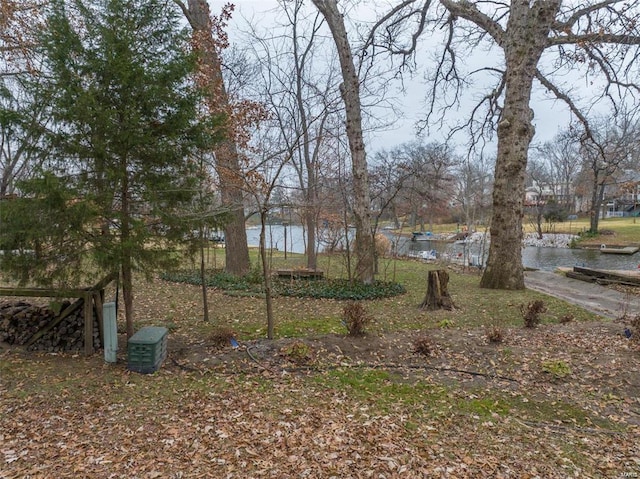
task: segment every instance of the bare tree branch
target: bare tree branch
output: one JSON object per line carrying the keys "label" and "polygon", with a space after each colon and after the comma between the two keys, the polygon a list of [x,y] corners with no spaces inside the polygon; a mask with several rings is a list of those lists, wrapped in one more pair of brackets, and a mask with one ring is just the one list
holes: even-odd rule
{"label": "bare tree branch", "polygon": [[565,36],[561,36],[549,38],[548,42],[549,46],[557,45],[576,44],[604,44],[627,45],[640,45],[640,38],[636,35],[622,34],[589,33],[580,35],[570,34]]}
{"label": "bare tree branch", "polygon": [[456,1],[452,0],[440,0],[441,4],[455,17],[460,17],[475,24],[488,33],[499,46],[502,46],[504,41],[504,30],[498,22],[482,12],[472,3],[467,0]]}

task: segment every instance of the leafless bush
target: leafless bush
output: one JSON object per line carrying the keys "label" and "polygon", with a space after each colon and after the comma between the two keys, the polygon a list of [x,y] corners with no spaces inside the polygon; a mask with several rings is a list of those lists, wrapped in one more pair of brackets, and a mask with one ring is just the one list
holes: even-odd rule
{"label": "leafless bush", "polygon": [[432,339],[428,335],[423,335],[414,340],[412,352],[425,356],[430,356],[434,353],[435,349],[435,345]]}
{"label": "leafless bush", "polygon": [[575,318],[574,315],[570,314],[567,314],[563,316],[559,319],[560,323],[564,324],[572,322]]}
{"label": "leafless bush", "polygon": [[524,319],[525,327],[530,328],[535,328],[541,321],[540,315],[546,312],[547,310],[545,303],[541,300],[536,300],[528,303],[525,307],[524,303],[520,308]]}
{"label": "leafless bush", "polygon": [[229,346],[231,343],[231,339],[236,336],[235,332],[229,328],[225,327],[219,327],[214,329],[209,336],[209,341],[216,347],[221,348],[225,346]]}
{"label": "leafless bush", "polygon": [[504,339],[504,330],[500,327],[495,325],[490,327],[486,330],[485,334],[487,338],[490,343],[501,343]]}
{"label": "leafless bush", "polygon": [[632,318],[627,321],[631,335],[631,339],[637,342],[640,342],[640,314],[638,314]]}
{"label": "leafless bush", "polygon": [[281,357],[285,358],[292,362],[299,364],[303,364],[308,362],[312,360],[313,356],[313,350],[310,346],[303,342],[298,340],[282,348],[279,353]]}
{"label": "leafless bush", "polygon": [[363,305],[359,302],[348,302],[343,309],[343,323],[347,329],[350,336],[361,336],[365,334],[366,327],[371,323],[373,318],[369,315]]}

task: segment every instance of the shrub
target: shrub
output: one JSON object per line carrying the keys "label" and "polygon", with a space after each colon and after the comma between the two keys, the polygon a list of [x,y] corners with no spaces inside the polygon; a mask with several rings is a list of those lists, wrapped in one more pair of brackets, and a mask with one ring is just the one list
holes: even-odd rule
{"label": "shrub", "polygon": [[564,324],[572,322],[575,318],[574,315],[570,314],[565,314],[567,315],[562,316],[559,321],[560,323]]}
{"label": "shrub", "polygon": [[444,319],[440,321],[439,320],[438,327],[442,329],[446,329],[451,327],[455,324],[454,323],[452,320],[448,319]]}
{"label": "shrub", "polygon": [[343,307],[343,323],[347,329],[350,336],[361,336],[365,334],[365,329],[372,322],[372,317],[367,312],[363,305],[359,302],[350,302]]}
{"label": "shrub", "polygon": [[521,305],[520,309],[523,315],[525,327],[530,328],[535,328],[541,321],[540,315],[546,312],[547,310],[546,306],[542,300],[536,300],[531,302],[526,305]]}
{"label": "shrub", "polygon": [[282,348],[279,353],[281,356],[293,362],[298,364],[305,363],[311,360],[313,355],[313,349],[307,344],[301,341],[296,341]]}
{"label": "shrub", "polygon": [[431,356],[435,350],[435,345],[433,341],[428,335],[423,335],[414,340],[412,352],[428,357]]}
{"label": "shrub", "polygon": [[547,360],[542,363],[541,367],[543,372],[551,375],[555,379],[561,379],[571,374],[571,369],[565,361],[561,360]]}
{"label": "shrub", "polygon": [[231,345],[231,339],[236,336],[235,332],[229,328],[225,327],[218,327],[213,330],[209,336],[209,339],[214,346],[220,348]]}
{"label": "shrub", "polygon": [[501,343],[504,339],[504,330],[498,326],[491,326],[486,330],[485,334],[487,338],[490,343]]}

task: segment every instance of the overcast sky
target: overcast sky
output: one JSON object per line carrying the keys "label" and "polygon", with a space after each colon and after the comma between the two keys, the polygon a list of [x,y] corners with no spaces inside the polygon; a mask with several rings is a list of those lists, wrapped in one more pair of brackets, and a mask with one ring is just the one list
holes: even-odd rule
{"label": "overcast sky", "polygon": [[[368,137],[367,150],[370,155],[382,148],[389,149],[401,143],[414,140],[416,136],[416,122],[424,118],[426,92],[428,87],[422,79],[422,74],[413,79],[405,82],[406,94],[398,94],[396,102],[404,117],[395,122],[393,129],[378,132]],[[532,106],[535,111],[534,123],[536,128],[535,142],[551,140],[559,130],[568,126],[570,117],[566,108],[562,103],[543,98],[543,93],[537,92],[532,100]],[[237,41],[237,31],[245,28],[246,19],[253,19],[263,26],[274,21],[274,11],[278,6],[277,0],[235,0],[236,11],[228,29],[231,41]],[[461,111],[450,113],[451,122],[467,116],[467,111],[482,92],[481,85],[477,82],[478,90],[466,92]],[[472,58],[468,58],[469,68],[484,66],[494,60],[486,51],[479,51]],[[209,0],[213,13],[218,12],[225,1]],[[428,137],[439,140],[444,138],[444,133],[432,129]],[[423,58],[419,57],[419,65],[427,69],[430,61],[426,52]],[[585,79],[576,77],[575,82],[579,83]],[[461,137],[458,143],[462,143],[466,140]],[[423,47],[424,50],[430,50],[429,46]],[[363,2],[365,6],[371,3]]]}

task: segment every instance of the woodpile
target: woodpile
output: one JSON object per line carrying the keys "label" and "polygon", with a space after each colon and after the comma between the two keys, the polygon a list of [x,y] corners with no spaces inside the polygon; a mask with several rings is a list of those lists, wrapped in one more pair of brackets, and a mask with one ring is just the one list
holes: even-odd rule
{"label": "woodpile", "polygon": [[[4,302],[0,304],[0,342],[4,342],[10,345],[22,346],[33,351],[58,352],[67,352],[82,351],[84,347],[84,335],[83,300],[80,299],[72,303],[66,300],[56,306],[55,310],[49,306],[40,306],[21,301]],[[94,310],[93,319],[94,323],[93,332],[94,349],[100,348],[100,338],[97,317]]]}

